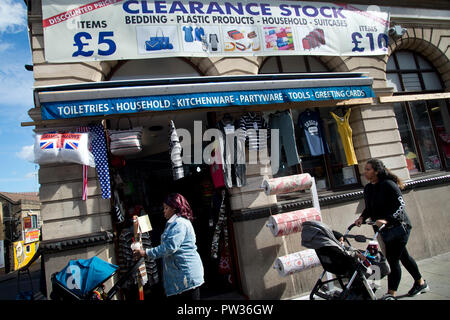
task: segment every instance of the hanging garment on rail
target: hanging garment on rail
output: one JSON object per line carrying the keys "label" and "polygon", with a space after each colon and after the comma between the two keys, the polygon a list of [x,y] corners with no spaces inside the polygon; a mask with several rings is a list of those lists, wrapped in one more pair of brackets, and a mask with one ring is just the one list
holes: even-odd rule
{"label": "hanging garment on rail", "polygon": [[107,151],[106,141],[104,129],[102,125],[92,125],[94,126],[89,126],[89,130],[91,138],[91,145],[92,153],[94,156],[95,164],[100,183],[102,194],[102,199],[110,199],[111,197],[110,176],[108,160]]}
{"label": "hanging garment on rail", "polygon": [[324,154],[328,152],[328,147],[325,140],[322,125],[322,121],[319,113],[311,110],[307,109],[299,115],[298,120],[298,126],[303,129],[305,134],[308,145],[312,156],[319,156]]}
{"label": "hanging garment on rail", "polygon": [[248,138],[248,146],[249,150],[258,150],[267,148],[267,140],[269,136],[267,123],[261,114],[254,112],[248,112],[241,116],[239,122],[239,126],[243,133],[245,134],[244,139]]}
{"label": "hanging garment on rail", "polygon": [[339,117],[335,113],[331,112],[330,113],[335,120],[337,125],[337,127],[344,149],[348,166],[358,164],[354,149],[352,138],[352,130],[349,123],[349,119],[351,110],[350,107],[345,114],[343,118]]}
{"label": "hanging garment on rail", "polygon": [[174,123],[171,119],[170,121],[169,126],[169,151],[171,158],[173,175],[173,179],[176,180],[180,179],[184,177],[183,162],[182,164],[181,154],[182,150],[176,130]]}

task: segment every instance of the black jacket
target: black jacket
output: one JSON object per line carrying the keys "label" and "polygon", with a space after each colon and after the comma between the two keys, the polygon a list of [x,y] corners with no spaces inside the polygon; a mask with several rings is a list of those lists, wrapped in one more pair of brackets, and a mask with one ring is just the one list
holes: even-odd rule
{"label": "black jacket", "polygon": [[394,181],[387,179],[374,184],[369,183],[365,186],[364,190],[365,208],[361,216],[365,219],[370,218],[374,221],[380,219],[385,219],[388,223],[386,227],[398,225],[402,223],[406,224],[410,229],[412,226],[405,209],[405,204],[399,187]]}

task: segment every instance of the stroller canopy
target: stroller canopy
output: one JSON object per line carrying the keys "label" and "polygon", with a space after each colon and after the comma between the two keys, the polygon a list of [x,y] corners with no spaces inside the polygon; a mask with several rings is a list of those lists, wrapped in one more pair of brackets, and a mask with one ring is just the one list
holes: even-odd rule
{"label": "stroller canopy", "polygon": [[95,256],[93,258],[87,259],[71,260],[66,267],[56,274],[56,280],[77,295],[82,296],[94,289],[103,282],[107,280],[119,267],[104,261]]}
{"label": "stroller canopy", "polygon": [[336,247],[343,251],[344,250],[338,240],[334,237],[333,233],[330,228],[321,222],[317,221],[307,221],[302,224],[302,234],[301,232],[302,240],[302,246],[312,249],[318,249],[324,247]]}

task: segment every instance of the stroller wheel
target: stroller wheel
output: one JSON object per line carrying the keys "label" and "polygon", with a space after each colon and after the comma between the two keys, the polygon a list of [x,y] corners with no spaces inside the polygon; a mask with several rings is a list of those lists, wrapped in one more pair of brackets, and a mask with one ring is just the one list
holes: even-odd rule
{"label": "stroller wheel", "polygon": [[389,294],[384,295],[383,298],[382,296],[380,300],[396,300],[398,299],[394,296]]}

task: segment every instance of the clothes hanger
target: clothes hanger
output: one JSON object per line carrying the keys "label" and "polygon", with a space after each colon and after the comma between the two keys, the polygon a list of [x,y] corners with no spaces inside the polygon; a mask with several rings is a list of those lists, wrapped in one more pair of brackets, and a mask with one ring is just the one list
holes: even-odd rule
{"label": "clothes hanger", "polygon": [[[334,113],[338,116],[342,118],[343,118],[348,110],[348,108],[344,106],[339,106],[335,108],[331,111]],[[339,109],[340,113],[340,114],[337,112]]]}

